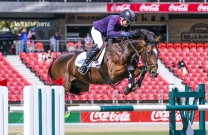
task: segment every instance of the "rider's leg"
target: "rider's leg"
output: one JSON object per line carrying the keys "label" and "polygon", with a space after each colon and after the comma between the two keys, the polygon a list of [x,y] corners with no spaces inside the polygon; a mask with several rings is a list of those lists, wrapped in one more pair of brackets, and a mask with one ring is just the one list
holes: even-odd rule
{"label": "rider's leg", "polygon": [[88,70],[88,66],[93,60],[96,55],[99,51],[103,43],[102,38],[102,34],[98,31],[92,27],[91,34],[95,44],[94,48],[93,46],[92,48],[88,54],[84,62],[81,67],[78,68],[78,70],[81,74],[85,75],[86,74]]}

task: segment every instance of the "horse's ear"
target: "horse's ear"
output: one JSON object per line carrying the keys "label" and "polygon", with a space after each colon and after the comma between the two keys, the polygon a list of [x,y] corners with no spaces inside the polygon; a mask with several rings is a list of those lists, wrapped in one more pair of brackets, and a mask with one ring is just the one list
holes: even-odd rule
{"label": "horse's ear", "polygon": [[161,35],[160,36],[156,37],[156,39],[155,40],[157,44],[161,39]]}

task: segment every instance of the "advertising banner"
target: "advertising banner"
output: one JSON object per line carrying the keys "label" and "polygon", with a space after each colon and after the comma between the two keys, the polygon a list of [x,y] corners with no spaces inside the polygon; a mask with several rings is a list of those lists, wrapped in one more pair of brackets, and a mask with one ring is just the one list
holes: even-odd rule
{"label": "advertising banner", "polygon": [[[8,121],[10,124],[17,124],[24,123],[24,113],[18,112],[11,112],[10,114],[9,112]],[[70,113],[66,113],[65,116],[65,123],[80,123],[80,113],[78,112],[72,112]]]}
{"label": "advertising banner", "polygon": [[18,124],[23,123],[24,119],[24,114],[20,112],[11,112],[13,113],[9,113],[8,120],[9,123],[12,124]]}
{"label": "advertising banner", "polygon": [[[82,112],[81,115],[81,123],[93,123],[110,122],[114,123],[119,122],[169,122],[169,111],[148,111],[144,112]],[[180,122],[181,121],[180,112],[178,111],[176,111],[176,118],[175,116],[176,122]],[[199,113],[197,110],[195,113],[194,120],[195,122],[199,121]],[[208,116],[208,112],[206,112],[206,116]],[[208,121],[208,117],[206,117],[206,121]]]}
{"label": "advertising banner", "polygon": [[107,4],[107,12],[120,12],[124,10],[125,9],[130,9],[134,11],[135,12],[142,12],[165,13],[199,13],[207,13],[208,11],[208,4],[204,4],[190,3],[155,3],[147,3],[143,4],[141,3],[139,4],[133,3],[129,4]]}
{"label": "advertising banner", "polygon": [[66,113],[65,116],[65,123],[80,123],[80,113],[78,112],[72,112],[70,113]]}

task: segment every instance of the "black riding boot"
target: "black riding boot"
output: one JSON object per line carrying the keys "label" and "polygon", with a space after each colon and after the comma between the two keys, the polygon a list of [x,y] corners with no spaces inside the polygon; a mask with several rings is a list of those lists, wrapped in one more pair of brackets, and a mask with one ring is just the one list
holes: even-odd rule
{"label": "black riding boot", "polygon": [[86,74],[88,70],[88,66],[93,60],[96,55],[99,51],[100,50],[96,44],[93,48],[92,46],[92,48],[88,54],[84,62],[81,67],[78,68],[78,71],[83,75],[85,75]]}

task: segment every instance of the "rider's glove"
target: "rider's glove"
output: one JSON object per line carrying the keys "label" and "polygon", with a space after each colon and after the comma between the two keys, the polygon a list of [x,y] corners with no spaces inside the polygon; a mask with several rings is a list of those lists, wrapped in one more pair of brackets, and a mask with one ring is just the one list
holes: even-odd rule
{"label": "rider's glove", "polygon": [[128,32],[122,32],[122,36],[128,37],[129,35],[130,37],[130,33]]}

